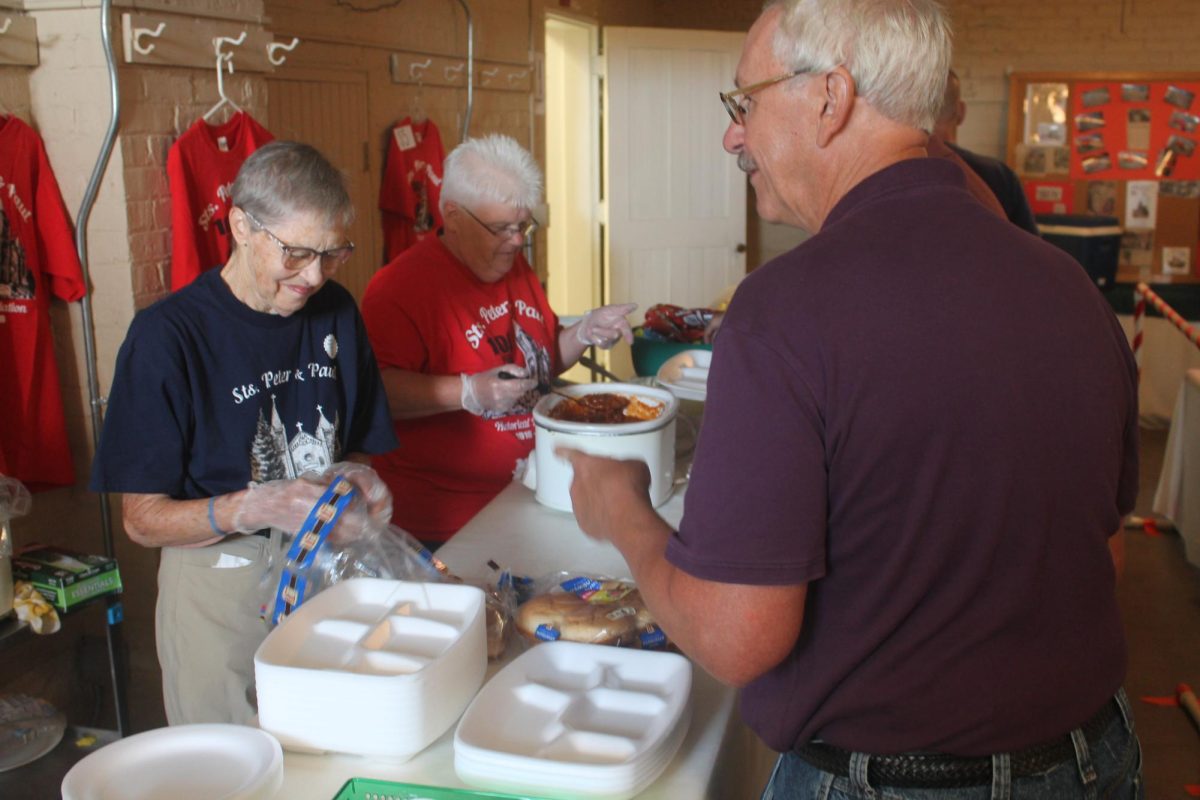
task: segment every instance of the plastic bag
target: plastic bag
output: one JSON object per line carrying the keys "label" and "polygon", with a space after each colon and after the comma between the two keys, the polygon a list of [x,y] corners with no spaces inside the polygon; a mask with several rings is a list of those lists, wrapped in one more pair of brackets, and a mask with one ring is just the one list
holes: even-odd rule
{"label": "plastic bag", "polygon": [[31,509],[32,501],[29,491],[20,480],[2,475],[0,475],[0,524],[7,523],[15,518],[27,515]]}
{"label": "plastic bag", "polygon": [[665,304],[657,304],[646,310],[643,328],[643,337],[654,340],[690,343],[703,341],[705,328],[717,313],[714,309],[706,308],[686,309],[677,305]]}
{"label": "plastic bag", "polygon": [[[422,582],[436,582],[448,579],[446,567],[406,531],[368,515],[347,513],[354,505],[366,503],[344,477],[335,476],[324,494],[313,509],[301,530],[295,533],[283,533],[279,550],[272,553],[262,584],[260,614],[273,627],[310,597],[339,582],[356,577],[367,577]],[[357,520],[358,530],[337,530],[347,520]]]}
{"label": "plastic bag", "polygon": [[520,604],[516,616],[516,629],[530,642],[562,640],[648,649],[663,649],[669,646],[666,636],[654,621],[633,582],[580,573],[560,572],[539,580],[531,597]]}

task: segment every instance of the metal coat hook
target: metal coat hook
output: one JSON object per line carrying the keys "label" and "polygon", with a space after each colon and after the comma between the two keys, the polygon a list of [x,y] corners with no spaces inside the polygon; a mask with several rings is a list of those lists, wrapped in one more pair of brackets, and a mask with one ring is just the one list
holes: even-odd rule
{"label": "metal coat hook", "polygon": [[0,27],[0,34],[6,33],[9,29],[11,25],[12,21],[12,17],[6,17],[2,27]]}
{"label": "metal coat hook", "polygon": [[499,67],[494,67],[489,69],[482,69],[481,74],[482,80],[480,85],[487,85],[490,81],[490,79],[498,75],[500,70]]}
{"label": "metal coat hook", "polygon": [[409,66],[409,71],[411,79],[420,82],[423,76],[425,70],[432,66],[432,58],[428,58],[423,62],[412,62]]}
{"label": "metal coat hook", "polygon": [[456,66],[449,66],[444,68],[445,80],[449,82],[455,81],[465,68],[465,64],[460,63]]}
{"label": "metal coat hook", "polygon": [[150,54],[155,48],[155,43],[151,42],[147,44],[142,44],[142,37],[148,37],[154,39],[160,37],[165,29],[166,23],[161,21],[153,30],[146,28],[134,28],[132,32],[132,46],[135,52],[144,55]]}
{"label": "metal coat hook", "polygon": [[292,52],[300,42],[299,37],[293,37],[291,44],[271,43],[267,45],[268,60],[274,65],[279,66],[283,64],[287,57],[283,55],[276,56],[277,51]]}

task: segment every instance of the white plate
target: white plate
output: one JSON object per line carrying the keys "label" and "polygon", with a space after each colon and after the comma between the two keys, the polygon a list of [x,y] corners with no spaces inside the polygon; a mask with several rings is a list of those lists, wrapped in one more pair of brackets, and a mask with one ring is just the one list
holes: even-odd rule
{"label": "white plate", "polygon": [[256,800],[273,796],[283,783],[283,759],[281,746],[275,738],[261,729],[229,724],[193,724],[156,729],[125,738],[105,746],[82,759],[66,775],[61,786],[64,800]]}
{"label": "white plate", "polygon": [[687,350],[670,358],[661,365],[656,377],[657,382],[680,399],[704,401],[706,397],[707,379],[712,354],[711,350]]}

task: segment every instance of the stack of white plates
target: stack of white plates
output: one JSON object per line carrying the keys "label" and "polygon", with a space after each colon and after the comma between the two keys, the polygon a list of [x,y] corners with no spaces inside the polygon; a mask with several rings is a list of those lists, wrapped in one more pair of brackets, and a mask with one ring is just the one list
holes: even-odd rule
{"label": "stack of white plates", "polygon": [[712,355],[711,351],[698,349],[685,351],[674,356],[663,363],[656,376],[657,382],[681,400],[691,400],[704,401],[706,397],[708,374]]}
{"label": "stack of white plates", "polygon": [[269,635],[254,655],[260,726],[276,736],[285,748],[310,752],[342,752],[404,761],[429,745],[455,722],[482,684],[487,662],[483,591],[473,586],[357,578],[336,584],[304,603]]}
{"label": "stack of white plates", "polygon": [[64,800],[164,800],[265,800],[274,796],[281,786],[283,778],[283,757],[279,742],[263,731],[249,727],[229,724],[189,724],[156,729],[118,740],[95,751],[76,763],[66,774],[61,787]]}
{"label": "stack of white plates", "polygon": [[643,791],[666,769],[685,736],[689,718],[691,662],[677,654],[558,641],[537,645],[506,666],[479,692],[459,723],[454,742],[456,774],[465,782],[488,789],[570,800],[624,800]]}

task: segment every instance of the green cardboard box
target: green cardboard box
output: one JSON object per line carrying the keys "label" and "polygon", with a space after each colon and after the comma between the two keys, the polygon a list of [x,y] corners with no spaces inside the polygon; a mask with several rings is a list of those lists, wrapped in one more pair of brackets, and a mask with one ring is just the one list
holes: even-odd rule
{"label": "green cardboard box", "polygon": [[65,613],[93,598],[122,592],[122,585],[117,563],[114,559],[97,555],[83,555],[52,546],[37,546],[21,552],[13,557],[12,570],[14,579],[28,581],[60,611]]}

